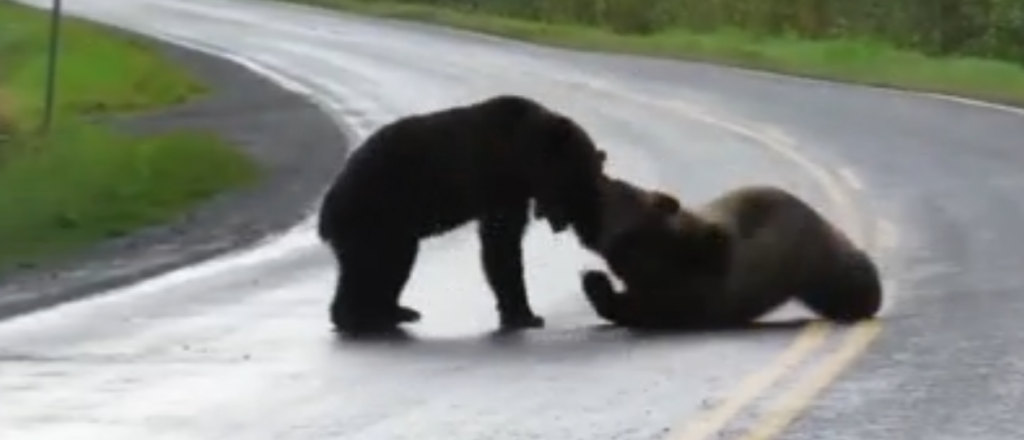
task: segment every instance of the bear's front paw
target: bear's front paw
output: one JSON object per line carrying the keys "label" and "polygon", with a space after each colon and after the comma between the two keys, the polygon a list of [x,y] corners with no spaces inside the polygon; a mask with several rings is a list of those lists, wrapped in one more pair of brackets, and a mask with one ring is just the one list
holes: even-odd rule
{"label": "bear's front paw", "polygon": [[333,323],[335,332],[340,334],[352,336],[359,336],[383,334],[391,333],[399,330],[397,323],[392,320],[369,320],[365,319],[353,320],[341,320],[335,319]]}
{"label": "bear's front paw", "polygon": [[586,270],[581,276],[583,290],[587,295],[604,294],[614,291],[614,285],[609,277],[605,272],[597,270]]}
{"label": "bear's front paw", "polygon": [[402,306],[398,306],[395,312],[395,318],[396,322],[401,323],[411,323],[420,321],[422,316],[421,313],[414,309],[408,307]]}
{"label": "bear's front paw", "polygon": [[532,313],[516,313],[512,314],[505,314],[501,316],[500,321],[501,330],[513,330],[529,328],[541,328],[545,326],[545,321],[543,318]]}

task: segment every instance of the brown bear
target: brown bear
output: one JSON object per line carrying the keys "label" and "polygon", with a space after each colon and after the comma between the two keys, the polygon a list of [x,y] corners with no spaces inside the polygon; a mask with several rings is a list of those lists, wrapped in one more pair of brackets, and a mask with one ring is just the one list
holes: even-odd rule
{"label": "brown bear", "polygon": [[[602,256],[612,273],[627,283],[631,290],[657,286],[665,280],[674,279],[679,273],[683,261],[693,260],[687,265],[694,268],[713,262],[712,252],[728,248],[719,244],[728,238],[713,235],[721,230],[716,228],[682,228],[680,223],[686,219],[680,216],[683,208],[674,197],[659,191],[644,189],[624,180],[606,175],[601,186],[601,210],[598,222],[591,223],[592,229],[576,228],[575,233],[584,247]],[[702,242],[697,232],[710,232]]]}
{"label": "brown bear", "polygon": [[[837,228],[801,199],[782,189],[770,186],[750,186],[731,191],[710,201],[694,212],[681,207],[672,214],[671,197],[659,192],[650,192],[634,187],[618,190],[639,192],[633,199],[650,201],[647,207],[636,208],[636,203],[619,205],[624,209],[642,209],[648,212],[639,216],[650,218],[657,213],[664,215],[663,221],[632,222],[625,228],[612,228],[610,219],[600,235],[601,245],[593,248],[605,258],[611,271],[624,282],[625,292],[616,292],[608,273],[587,270],[582,277],[583,289],[589,302],[599,316],[615,324],[631,328],[665,329],[720,328],[748,325],[793,297],[818,314],[833,321],[848,322],[871,318],[880,309],[882,297],[881,281],[876,266],[870,257]],[[617,210],[615,203],[607,203],[605,210]]]}
{"label": "brown bear", "polygon": [[382,127],[366,139],[351,155],[327,192],[319,212],[318,234],[334,253],[339,274],[329,316],[337,330],[350,333],[391,330],[400,323],[419,320],[420,312],[399,305],[399,298],[414,265],[420,240],[447,232],[478,219],[484,272],[496,299],[502,328],[542,327],[544,323],[529,304],[524,280],[521,243],[529,217],[530,201],[534,202],[536,218],[545,218],[556,233],[571,227],[596,228],[586,224],[597,220],[599,184],[605,157],[582,127],[569,118],[525,97],[501,95],[470,104],[401,118]]}

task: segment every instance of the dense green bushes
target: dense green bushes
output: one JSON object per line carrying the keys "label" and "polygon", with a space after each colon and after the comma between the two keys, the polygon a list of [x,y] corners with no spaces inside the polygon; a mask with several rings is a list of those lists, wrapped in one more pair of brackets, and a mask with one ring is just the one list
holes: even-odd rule
{"label": "dense green bushes", "polygon": [[791,35],[809,39],[844,38],[882,40],[897,46],[935,55],[967,55],[1024,62],[1024,0],[400,0],[404,2],[483,12],[518,18],[555,23],[574,23],[609,28],[621,33],[644,34],[677,27],[700,31],[736,28],[762,35]]}

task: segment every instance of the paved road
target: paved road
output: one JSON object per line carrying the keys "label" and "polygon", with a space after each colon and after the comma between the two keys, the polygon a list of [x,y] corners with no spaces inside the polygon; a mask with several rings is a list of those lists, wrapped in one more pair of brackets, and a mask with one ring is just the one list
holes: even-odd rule
{"label": "paved road", "polygon": [[710,67],[545,49],[432,28],[315,13],[307,9],[222,0],[78,0],[69,6],[77,13],[216,50],[257,63],[316,95],[357,137],[399,115],[508,92],[532,95],[579,118],[609,152],[613,172],[644,184],[661,186],[695,202],[740,183],[773,182],[798,191],[859,237],[881,259],[896,297],[887,307],[882,332],[862,359],[786,430],[786,423],[876,334],[877,326],[642,338],[599,327],[575,288],[578,269],[598,263],[565,236],[553,236],[542,225],[531,229],[527,242],[529,282],[537,308],[552,326],[511,340],[489,337],[495,320],[477,259],[477,243],[471,229],[429,243],[406,296],[427,314],[408,343],[358,344],[336,341],[326,327],[324,309],[332,277],[329,261],[307,224],[252,252],[180,272],[92,300],[0,323],[0,438],[37,439],[495,439],[600,439],[809,438],[1020,438],[1010,414],[1020,414],[1019,378],[1012,353],[1023,344],[1014,328],[1022,302],[1014,297],[1024,254],[1014,228],[1024,220],[1018,200],[1024,180],[1016,174],[1024,125],[1019,115],[926,98],[772,77]]}

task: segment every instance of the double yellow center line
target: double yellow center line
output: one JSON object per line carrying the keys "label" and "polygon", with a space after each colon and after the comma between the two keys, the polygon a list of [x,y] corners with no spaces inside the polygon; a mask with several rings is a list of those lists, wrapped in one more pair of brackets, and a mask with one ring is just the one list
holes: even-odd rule
{"label": "double yellow center line", "polygon": [[[812,402],[831,383],[876,339],[883,327],[877,320],[860,322],[851,327],[836,351],[824,357],[815,368],[770,404],[762,417],[736,438],[740,440],[768,440],[782,433]],[[825,344],[830,335],[837,333],[832,325],[824,322],[813,322],[804,327],[790,346],[774,361],[765,368],[746,378],[729,396],[724,402],[693,422],[671,433],[668,440],[705,440],[720,432],[735,418],[788,374],[796,370]],[[860,182],[843,183],[841,178],[802,154],[795,141],[776,130],[755,130],[746,125],[718,118],[690,106],[662,103],[692,119],[696,119],[744,136],[765,147],[805,170],[828,196],[839,218],[847,222],[852,236],[871,250],[875,250],[878,239],[875,234],[878,228],[857,209],[849,193],[848,186],[856,186]]]}
{"label": "double yellow center line", "polygon": [[[859,187],[859,181],[842,182],[856,177],[851,173],[839,175],[804,155],[800,150],[797,142],[773,127],[759,127],[714,115],[705,109],[682,102],[634,94],[618,86],[598,79],[582,76],[562,79],[568,85],[630,101],[658,107],[687,119],[702,122],[742,136],[765,148],[804,170],[825,193],[832,204],[837,217],[844,221],[853,238],[872,252],[880,238],[876,236],[881,225],[869,221],[856,206],[850,194],[851,187]],[[765,368],[746,378],[723,403],[680,429],[671,431],[668,440],[705,440],[720,432],[731,421],[789,373],[796,370],[824,345],[832,334],[837,334],[832,325],[822,322],[815,322],[805,326],[790,346],[773,362]],[[824,357],[812,371],[769,406],[764,416],[739,436],[739,440],[767,440],[778,435],[797,418],[824,389],[876,339],[882,328],[878,321],[867,321],[852,326],[836,351]]]}

